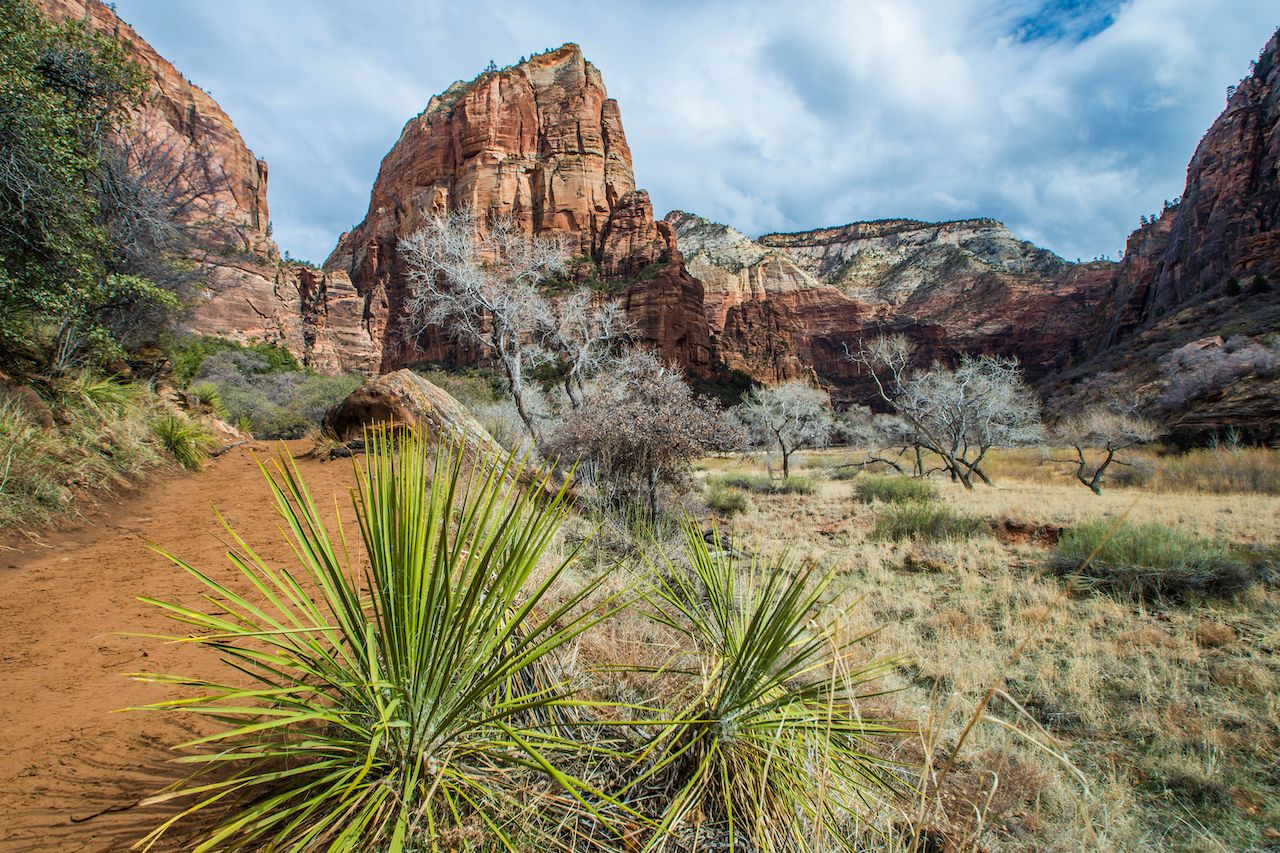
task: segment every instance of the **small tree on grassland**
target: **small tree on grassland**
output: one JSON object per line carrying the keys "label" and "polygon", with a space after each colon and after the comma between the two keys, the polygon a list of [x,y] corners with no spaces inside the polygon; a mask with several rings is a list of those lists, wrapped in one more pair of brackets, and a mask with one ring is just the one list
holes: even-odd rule
{"label": "small tree on grassland", "polygon": [[801,382],[789,382],[775,387],[756,387],[735,410],[736,415],[750,433],[752,440],[757,446],[776,447],[780,451],[784,478],[789,477],[790,457],[796,450],[826,446],[836,427],[826,393]]}
{"label": "small tree on grassland", "polygon": [[855,351],[846,348],[846,357],[869,370],[881,397],[908,427],[912,443],[939,456],[952,479],[971,489],[973,476],[991,484],[981,465],[991,447],[1033,444],[1043,439],[1039,401],[1024,381],[1016,359],[994,356],[963,356],[955,369],[935,364],[927,370],[912,370],[913,348],[903,336],[879,337],[862,345]]}
{"label": "small tree on grassland", "polygon": [[1075,478],[1096,494],[1101,494],[1101,482],[1111,464],[1126,465],[1131,464],[1116,457],[1126,449],[1155,440],[1161,433],[1156,424],[1136,414],[1136,406],[1113,403],[1092,408],[1065,418],[1056,425],[1052,432],[1054,438],[1074,449],[1076,455],[1074,459],[1062,460],[1075,466]]}
{"label": "small tree on grassland", "polygon": [[644,504],[649,522],[657,519],[660,488],[683,491],[690,485],[692,460],[711,451],[733,446],[739,438],[714,401],[695,397],[677,369],[664,364],[654,353],[636,350],[626,355],[590,388],[582,403],[549,438],[549,451],[565,462],[578,461],[578,476],[594,485],[600,502],[614,510]]}

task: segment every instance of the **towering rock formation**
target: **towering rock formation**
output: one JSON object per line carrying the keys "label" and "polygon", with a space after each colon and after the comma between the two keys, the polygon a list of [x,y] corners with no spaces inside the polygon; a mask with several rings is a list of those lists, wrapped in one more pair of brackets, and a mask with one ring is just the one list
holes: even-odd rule
{"label": "towering rock formation", "polygon": [[1102,346],[1114,346],[1145,326],[1203,297],[1220,293],[1234,275],[1239,282],[1258,273],[1274,276],[1280,271],[1280,34],[1278,30],[1264,47],[1249,76],[1235,86],[1226,107],[1201,140],[1189,164],[1187,181],[1180,203],[1167,208],[1157,220],[1130,235],[1125,258],[1117,274],[1108,319],[1097,341]]}
{"label": "towering rock formation", "polygon": [[641,338],[695,374],[712,371],[710,337],[703,315],[702,286],[687,274],[669,224],[655,221],[647,193],[636,189],[631,160],[616,102],[608,97],[600,73],[572,43],[517,64],[453,86],[430,101],[425,111],[410,121],[380,167],[365,220],[344,236],[324,267],[333,275],[348,274],[359,293],[384,295],[389,308],[380,325],[383,371],[422,359],[465,360],[472,358],[441,334],[432,332],[409,341],[404,335],[402,311],[407,275],[396,242],[420,228],[434,214],[466,205],[487,216],[507,216],[530,233],[562,235],[579,259],[618,291]]}
{"label": "towering rock formation", "polygon": [[1066,408],[1115,391],[1147,401],[1152,414],[1168,424],[1172,440],[1189,445],[1230,430],[1249,440],[1280,442],[1280,347],[1274,335],[1280,330],[1280,34],[1278,30],[1264,47],[1250,74],[1231,92],[1225,109],[1202,138],[1190,162],[1182,198],[1132,234],[1103,309],[1091,325],[1089,362],[1054,377],[1049,389]]}
{"label": "towering rock formation", "polygon": [[245,340],[265,340],[285,345],[311,366],[327,371],[376,369],[380,359],[371,333],[371,318],[379,313],[378,301],[358,294],[345,277],[283,263],[270,233],[267,198],[268,164],[253,155],[225,111],[209,94],[193,84],[100,0],[36,0],[40,8],[53,20],[76,20],[127,45],[133,59],[152,73],[150,92],[133,121],[133,132],[143,135],[161,152],[186,168],[198,163],[212,175],[208,203],[199,209],[200,256],[194,259],[209,270],[209,285],[203,302],[195,307],[190,326],[194,331]]}
{"label": "towering rock formation", "polygon": [[692,273],[704,281],[709,318],[724,362],[763,378],[794,376],[811,365],[820,377],[841,386],[838,395],[851,400],[866,399],[866,381],[844,357],[844,344],[883,332],[904,332],[916,342],[923,360],[950,360],[963,351],[1017,355],[1034,381],[1080,353],[1081,329],[1109,283],[1114,265],[1109,263],[1075,265],[1014,236],[994,219],[933,223],[899,220],[859,223],[792,234],[769,234],[754,242],[732,229],[685,212],[669,214]]}

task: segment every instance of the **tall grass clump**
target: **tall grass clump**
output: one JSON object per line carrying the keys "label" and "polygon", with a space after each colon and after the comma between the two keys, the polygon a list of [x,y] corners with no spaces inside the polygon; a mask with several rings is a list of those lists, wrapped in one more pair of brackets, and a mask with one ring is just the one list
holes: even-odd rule
{"label": "tall grass clump", "polygon": [[892,725],[864,716],[859,703],[877,693],[876,680],[895,664],[891,661],[856,662],[853,656],[865,635],[841,636],[835,622],[824,619],[820,601],[832,576],[819,576],[814,565],[785,558],[742,557],[739,547],[712,550],[696,526],[685,524],[683,553],[690,567],[668,563],[659,572],[650,616],[686,640],[662,675],[676,682],[673,693],[684,701],[644,750],[624,792],[639,806],[656,803],[659,831],[648,848],[783,851],[854,849],[856,816],[901,784],[879,747],[899,732]]}
{"label": "tall grass clump", "polygon": [[728,515],[734,515],[745,511],[749,504],[749,497],[745,491],[713,481],[708,488],[706,495],[706,500],[709,507],[718,512]]}
{"label": "tall grass clump", "polygon": [[932,542],[970,538],[987,528],[981,519],[957,513],[946,506],[930,502],[908,501],[890,505],[878,515],[871,535],[873,539],[898,541],[909,540]]}
{"label": "tall grass clump", "polygon": [[143,470],[161,462],[150,423],[159,404],[151,390],[123,384],[87,373],[64,377],[50,384],[34,401],[45,408],[43,416],[22,400],[0,393],[0,527],[44,524],[54,516],[75,513],[81,501],[124,484]]}
{"label": "tall grass clump", "polygon": [[1160,457],[1157,464],[1153,485],[1158,490],[1224,494],[1241,493],[1280,494],[1280,450],[1263,447],[1221,447],[1190,450],[1180,454]]}
{"label": "tall grass clump", "polygon": [[1224,595],[1244,589],[1256,581],[1257,573],[1242,556],[1223,543],[1199,538],[1162,525],[1137,525],[1098,521],[1072,528],[1064,533],[1050,562],[1051,569],[1061,575],[1070,577],[1077,586],[1135,599],[1182,599],[1191,594]]}
{"label": "tall grass clump", "polygon": [[608,799],[565,768],[582,764],[593,748],[574,738],[578,725],[558,724],[584,705],[556,675],[557,652],[610,612],[611,604],[580,607],[596,584],[547,594],[574,558],[572,551],[539,570],[568,512],[566,490],[547,494],[545,479],[526,487],[513,459],[470,458],[461,443],[439,448],[424,434],[369,432],[352,499],[353,525],[327,521],[287,455],[263,469],[297,562],[287,569],[270,566],[228,526],[235,581],[226,584],[175,557],[170,558],[210,592],[214,611],[152,600],[190,631],[179,639],[205,646],[229,663],[225,682],[181,675],[148,675],[156,681],[193,688],[197,694],[148,707],[200,715],[218,723],[216,731],[182,745],[197,774],[154,799],[184,798],[189,805],[147,837],[152,844],[180,818],[197,813],[218,814],[194,850],[259,849],[378,851],[566,849],[556,832],[573,833],[596,820],[598,804]]}
{"label": "tall grass clump", "polygon": [[934,500],[937,496],[937,491],[933,484],[923,479],[894,476],[866,475],[858,478],[855,484],[854,493],[856,499],[865,503],[876,501],[888,503],[901,503],[911,501],[922,502]]}
{"label": "tall grass clump", "polygon": [[180,413],[170,412],[161,415],[155,420],[152,427],[155,434],[167,451],[185,468],[192,471],[200,471],[217,443],[211,432],[202,424]]}

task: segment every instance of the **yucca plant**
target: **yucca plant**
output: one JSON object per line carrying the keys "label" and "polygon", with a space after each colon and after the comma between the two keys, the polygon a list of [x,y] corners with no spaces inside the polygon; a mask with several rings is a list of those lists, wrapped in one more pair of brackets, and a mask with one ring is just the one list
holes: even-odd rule
{"label": "yucca plant", "polygon": [[866,635],[841,638],[835,625],[820,623],[820,602],[831,576],[819,576],[815,565],[783,557],[743,559],[737,546],[711,548],[697,527],[685,524],[685,552],[690,568],[668,564],[657,574],[651,617],[684,637],[684,650],[660,674],[683,683],[683,703],[641,755],[642,765],[625,793],[635,803],[661,803],[651,848],[714,849],[774,851],[822,851],[853,846],[849,831],[864,806],[902,785],[878,747],[901,730],[888,723],[862,717],[859,702],[877,694],[874,683],[895,662],[852,663],[851,654]]}
{"label": "yucca plant", "polygon": [[437,448],[429,437],[402,431],[370,431],[352,495],[359,547],[352,553],[340,518],[332,531],[286,453],[264,470],[298,565],[272,568],[229,528],[235,581],[224,583],[176,558],[170,558],[209,590],[202,609],[152,600],[194,631],[181,639],[215,649],[234,669],[226,683],[164,674],[145,678],[195,687],[200,695],[149,706],[204,715],[223,724],[216,732],[181,745],[201,773],[156,799],[189,798],[185,809],[152,832],[148,845],[187,814],[224,810],[195,850],[238,849],[365,851],[568,849],[572,835],[608,836],[599,817],[610,798],[564,768],[585,766],[594,749],[571,736],[583,723],[557,724],[587,705],[555,676],[554,655],[582,632],[611,613],[615,599],[582,608],[595,586],[548,594],[575,554],[558,558],[545,574],[537,571],[568,512],[567,492],[548,492],[545,481],[530,482],[513,458],[472,457],[461,442]]}
{"label": "yucca plant", "polygon": [[152,430],[163,445],[183,467],[193,471],[198,471],[202,468],[210,453],[217,445],[216,439],[204,425],[183,415],[171,412],[161,416],[152,423]]}

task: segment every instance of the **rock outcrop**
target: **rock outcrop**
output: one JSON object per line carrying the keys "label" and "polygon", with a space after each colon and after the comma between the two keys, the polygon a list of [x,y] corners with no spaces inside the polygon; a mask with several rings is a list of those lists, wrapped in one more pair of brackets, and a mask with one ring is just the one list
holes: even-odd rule
{"label": "rock outcrop", "polygon": [[406,341],[402,315],[407,276],[396,244],[439,212],[467,206],[486,217],[508,217],[529,233],[560,235],[580,261],[593,267],[595,276],[624,293],[623,301],[641,339],[696,374],[712,371],[710,336],[703,317],[701,285],[687,274],[670,226],[655,220],[647,193],[636,189],[631,160],[616,102],[608,97],[600,73],[572,43],[509,67],[457,84],[430,101],[425,111],[407,123],[398,141],[384,159],[373,188],[367,218],[343,237],[324,267],[332,274],[347,274],[359,294],[385,293],[388,310],[383,318],[381,368],[388,370],[423,359],[468,362],[475,358],[435,330]]}
{"label": "rock outcrop", "polygon": [[368,382],[326,412],[323,422],[325,432],[341,441],[361,438],[366,427],[389,424],[402,427],[424,429],[437,438],[463,437],[470,445],[497,449],[497,444],[487,431],[462,404],[445,391],[411,370],[401,369]]}
{"label": "rock outcrop", "polygon": [[765,380],[792,378],[812,368],[823,380],[837,384],[837,398],[867,402],[867,381],[845,357],[844,345],[885,332],[902,332],[915,341],[923,360],[951,360],[963,351],[1017,355],[1034,381],[1081,354],[1083,325],[1109,285],[1113,263],[1072,264],[1011,234],[1005,226],[993,220],[929,223],[901,220],[859,223],[792,234],[771,234],[754,241],[739,232],[686,212],[668,214],[692,273],[702,279],[718,353],[725,364]]}

